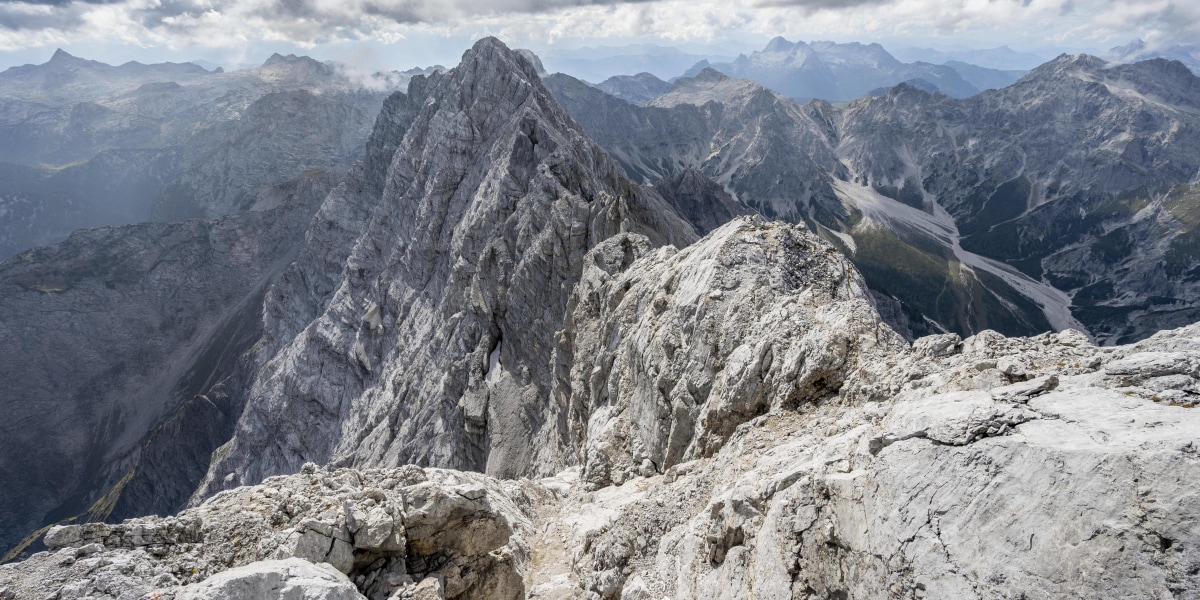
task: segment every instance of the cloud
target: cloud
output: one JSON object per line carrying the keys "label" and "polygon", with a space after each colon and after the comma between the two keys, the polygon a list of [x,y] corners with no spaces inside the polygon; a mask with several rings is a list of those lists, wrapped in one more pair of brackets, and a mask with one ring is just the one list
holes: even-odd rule
{"label": "cloud", "polygon": [[670,41],[712,40],[728,36],[853,39],[866,40],[886,38],[967,40],[998,39],[1002,43],[1123,43],[1140,36],[1156,46],[1200,38],[1200,2],[1189,0],[581,0],[0,0],[0,50],[12,50],[56,43],[117,40],[144,47],[238,47],[253,42],[283,42],[305,47],[350,40],[372,40],[386,43],[405,38],[408,32],[437,30],[449,35],[497,34],[517,44],[555,43],[571,39],[653,38]]}
{"label": "cloud", "polygon": [[56,29],[62,30],[76,27],[82,23],[82,11],[74,10],[67,6],[59,6],[48,3],[1,3],[0,8],[0,29],[15,31],[34,31]]}
{"label": "cloud", "polygon": [[865,5],[875,5],[886,4],[890,0],[754,0],[753,5],[763,7],[792,7],[809,10],[836,10]]}
{"label": "cloud", "polygon": [[120,2],[122,0],[22,0],[18,2],[0,2],[0,5],[19,4],[35,5],[46,6],[63,7],[76,3],[83,4],[108,4]]}

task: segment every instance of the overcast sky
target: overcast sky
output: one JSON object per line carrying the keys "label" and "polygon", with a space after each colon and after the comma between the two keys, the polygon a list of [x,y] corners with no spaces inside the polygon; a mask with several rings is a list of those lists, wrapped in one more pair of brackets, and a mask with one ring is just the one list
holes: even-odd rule
{"label": "overcast sky", "polygon": [[577,0],[0,0],[0,67],[44,62],[59,46],[78,56],[116,63],[132,60],[153,62],[201,59],[228,66],[258,64],[274,51],[306,53],[318,58],[367,63],[374,67],[402,68],[439,63],[452,66],[471,41],[485,35],[497,35],[511,46],[550,52],[585,46],[649,43],[728,53],[761,47],[769,38],[780,35],[792,40],[879,41],[888,47],[983,48],[1006,44],[1018,50],[1054,54],[1059,50],[1102,50],[1140,38],[1154,45],[1200,42],[1200,0],[669,0],[608,3]]}

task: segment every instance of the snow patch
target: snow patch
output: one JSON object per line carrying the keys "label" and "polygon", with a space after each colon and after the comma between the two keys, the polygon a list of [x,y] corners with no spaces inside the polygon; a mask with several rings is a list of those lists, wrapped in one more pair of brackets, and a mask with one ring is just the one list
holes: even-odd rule
{"label": "snow patch", "polygon": [[485,379],[486,383],[493,384],[498,381],[500,374],[500,356],[502,345],[502,339],[497,341],[496,345],[489,355],[488,367]]}

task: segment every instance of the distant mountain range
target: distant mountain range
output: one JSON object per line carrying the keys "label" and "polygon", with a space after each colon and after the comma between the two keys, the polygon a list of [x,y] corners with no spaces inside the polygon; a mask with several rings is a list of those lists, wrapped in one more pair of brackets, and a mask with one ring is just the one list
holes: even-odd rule
{"label": "distant mountain range", "polygon": [[1194,73],[1200,76],[1200,44],[1176,44],[1163,47],[1150,46],[1140,38],[1125,45],[1112,48],[1107,56],[1109,60],[1122,63],[1127,63],[1158,58],[1181,61]]}
{"label": "distant mountain range", "polygon": [[[638,107],[561,74],[547,78],[547,85],[569,112],[636,180],[657,181],[685,169],[699,169],[745,205],[769,217],[808,222],[845,250],[877,291],[899,301],[913,334],[945,329],[965,333],[990,328],[1013,334],[1070,326],[1089,329],[1101,341],[1127,341],[1200,316],[1198,277],[1193,271],[1195,225],[1188,207],[1195,203],[1195,176],[1200,167],[1200,110],[1196,94],[1200,81],[1179,63],[1158,59],[1130,65],[1112,65],[1090,56],[1064,56],[1038,68],[1010,87],[958,100],[902,84],[873,99],[838,108],[818,100],[800,106],[755,82],[727,77],[710,68],[675,83],[672,91]],[[779,57],[792,48],[779,43],[769,55]]]}
{"label": "distant mountain range", "polygon": [[985,49],[938,50],[929,48],[903,47],[891,52],[899,60],[906,62],[923,62],[935,64],[947,64],[952,62],[967,63],[994,70],[1019,70],[1026,71],[1044,63],[1049,57],[1029,52],[1019,52],[1007,46],[1000,46],[995,48]]}
{"label": "distant mountain range", "polygon": [[952,97],[960,98],[973,95],[984,89],[1004,87],[1018,80],[1024,71],[1004,71],[966,64],[941,65],[924,62],[903,63],[878,44],[818,42],[792,42],[777,36],[762,50],[726,62],[700,61],[683,74],[690,78],[708,67],[732,77],[751,80],[791,98],[803,101],[813,98],[834,102],[854,99],[903,82],[921,80]]}
{"label": "distant mountain range", "polygon": [[133,61],[116,67],[80,58],[58,50],[46,64],[15,67],[0,73],[0,168],[11,175],[0,180],[0,257],[64,239],[71,231],[83,227],[202,216],[212,218],[245,210],[253,190],[316,169],[344,171],[356,157],[387,92],[404,86],[414,73],[380,73],[363,77],[307,57],[273,55],[259,68],[230,72],[210,71],[191,63],[140,64]]}
{"label": "distant mountain range", "polygon": [[577,78],[591,82],[600,82],[612,77],[646,72],[662,79],[668,79],[676,77],[701,60],[725,61],[734,59],[732,55],[714,54],[699,54],[674,48],[650,45],[632,45],[627,47],[605,48],[592,48],[570,51],[563,50],[544,52],[538,55],[548,71],[568,73]]}

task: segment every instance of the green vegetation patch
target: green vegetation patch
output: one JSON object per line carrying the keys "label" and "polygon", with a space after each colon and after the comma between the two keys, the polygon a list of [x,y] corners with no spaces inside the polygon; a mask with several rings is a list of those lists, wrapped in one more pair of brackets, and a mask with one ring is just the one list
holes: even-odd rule
{"label": "green vegetation patch", "polygon": [[1172,189],[1163,203],[1163,207],[1175,218],[1179,220],[1188,229],[1194,229],[1200,226],[1200,186],[1182,185]]}
{"label": "green vegetation patch", "polygon": [[1092,255],[1109,266],[1113,265],[1129,257],[1133,251],[1133,243],[1125,228],[1120,228],[1098,237],[1092,244],[1090,248]]}
{"label": "green vegetation patch", "polygon": [[874,188],[877,193],[917,209],[921,210],[925,210],[924,194],[920,184],[916,179],[910,177],[906,179],[902,188],[897,188],[893,186],[875,185]]}
{"label": "green vegetation patch", "polygon": [[[1032,186],[1028,178],[1022,175],[1015,179],[1002,183],[981,202],[979,210],[960,226],[960,232],[967,236],[986,232],[996,225],[1015,219],[1020,216],[1028,209]],[[972,204],[977,203],[987,187],[980,187],[972,198]]]}
{"label": "green vegetation patch", "polygon": [[47,525],[31,533],[24,538],[0,558],[0,564],[7,563],[15,559],[30,546],[41,538],[53,525]]}
{"label": "green vegetation patch", "polygon": [[1028,335],[1050,330],[1040,307],[1022,296],[1001,280],[986,273],[968,270],[955,260],[922,246],[933,246],[932,242],[925,240],[920,245],[901,238],[894,232],[880,228],[861,228],[853,232],[857,248],[851,258],[872,288],[897,298],[908,309],[915,309],[917,315],[925,315],[952,331],[967,335],[986,329],[994,329],[1008,335]]}

